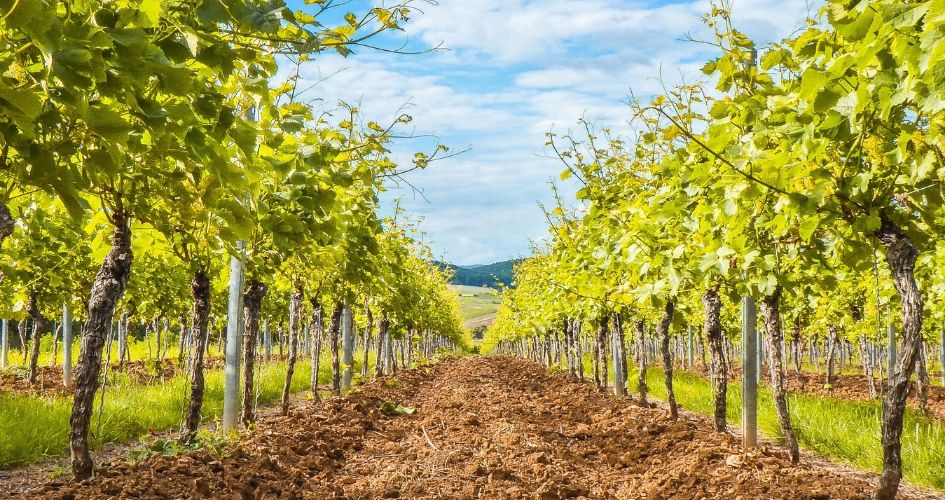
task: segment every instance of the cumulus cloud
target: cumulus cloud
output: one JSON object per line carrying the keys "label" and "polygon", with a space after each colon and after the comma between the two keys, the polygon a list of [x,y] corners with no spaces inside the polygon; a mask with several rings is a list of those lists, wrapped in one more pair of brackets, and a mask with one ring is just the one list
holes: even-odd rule
{"label": "cumulus cloud", "polygon": [[[392,186],[383,198],[388,205],[397,197],[411,213],[423,218],[422,226],[437,255],[461,264],[484,263],[528,254],[530,240],[546,237],[545,219],[537,203],[550,201],[549,178],[556,178],[562,165],[546,156],[545,135],[550,129],[560,133],[574,126],[579,117],[620,130],[630,116],[625,102],[630,93],[643,97],[658,93],[664,85],[701,78],[700,68],[713,54],[711,47],[682,40],[687,34],[706,39],[710,37],[700,19],[710,8],[708,0],[680,1],[633,0],[441,0],[407,25],[405,36],[433,47],[441,42],[450,49],[412,57],[364,52],[347,59],[336,56],[321,57],[301,68],[302,87],[312,87],[303,97],[321,100],[323,110],[335,109],[339,100],[358,102],[365,115],[378,122],[390,121],[404,111],[413,116],[412,131],[418,135],[435,134],[444,143],[454,147],[472,146],[472,151],[409,175],[407,182]],[[812,8],[802,0],[734,0],[734,17],[737,27],[762,42],[780,39],[801,26]],[[415,151],[430,148],[430,138],[398,142],[394,155],[406,163]]]}

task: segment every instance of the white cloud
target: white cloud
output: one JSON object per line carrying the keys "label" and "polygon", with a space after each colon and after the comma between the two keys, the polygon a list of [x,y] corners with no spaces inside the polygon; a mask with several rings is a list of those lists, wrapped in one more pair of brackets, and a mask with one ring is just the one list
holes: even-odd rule
{"label": "white cloud", "polygon": [[[437,8],[430,9],[412,25],[411,29],[416,32],[428,43],[433,44],[443,41],[458,53],[487,56],[497,63],[532,63],[551,57],[566,55],[570,52],[567,43],[575,40],[607,39],[617,44],[633,40],[645,33],[655,34],[670,33],[674,36],[698,21],[702,9],[693,4],[684,3],[650,7],[649,2],[609,0],[508,0],[501,2],[490,0],[443,0]],[[584,49],[592,51],[599,47],[589,43]]]}
{"label": "white cloud", "polygon": [[[412,126],[417,134],[435,133],[452,148],[473,145],[470,152],[409,175],[410,184],[422,189],[427,200],[415,196],[406,184],[384,195],[386,201],[401,196],[408,211],[424,218],[423,226],[436,253],[462,264],[489,262],[529,253],[529,239],[546,237],[545,220],[537,201],[550,202],[549,178],[557,178],[561,164],[544,156],[545,133],[552,129],[559,133],[573,127],[579,117],[620,129],[630,116],[625,102],[630,92],[645,98],[682,79],[689,81],[701,78],[700,67],[713,54],[710,46],[681,41],[686,32],[707,40],[710,36],[700,19],[709,9],[708,0],[672,3],[642,0],[439,0],[439,6],[425,8],[425,13],[407,25],[407,35],[433,45],[442,42],[451,50],[413,57],[365,52],[346,59],[330,55],[304,67],[302,76],[307,83],[319,82],[305,97],[322,99],[324,110],[335,109],[337,100],[359,101],[366,117],[383,123],[405,111],[415,117]],[[734,0],[735,26],[764,42],[781,38],[802,24],[809,8],[803,0]],[[429,149],[430,139],[397,143],[395,156],[407,161],[414,150]]]}

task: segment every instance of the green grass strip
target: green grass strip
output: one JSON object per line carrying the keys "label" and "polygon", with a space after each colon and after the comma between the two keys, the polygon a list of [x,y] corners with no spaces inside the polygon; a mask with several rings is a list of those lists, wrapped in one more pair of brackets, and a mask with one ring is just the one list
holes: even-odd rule
{"label": "green grass strip", "polygon": [[[188,395],[187,388],[189,384],[185,376],[174,377],[163,384],[144,385],[128,383],[127,378],[117,374],[116,384],[107,388],[100,422],[99,404],[101,393],[96,394],[96,407],[91,426],[91,442],[95,448],[103,444],[132,441],[153,432],[173,430],[179,427]],[[68,454],[68,424],[72,403],[72,397],[43,397],[5,394],[0,397],[0,468],[6,468],[35,462],[51,456],[62,456]],[[259,377],[259,405],[273,403],[281,397],[286,371],[285,363],[263,363]],[[204,422],[222,416],[224,382],[223,370],[206,371],[206,390],[202,414]],[[309,390],[310,364],[306,361],[297,363],[291,386],[292,393]],[[324,384],[331,380],[330,362],[323,359],[320,365],[319,381]],[[359,373],[360,363],[356,360],[354,374]]]}
{"label": "green grass strip", "polygon": [[[881,472],[882,454],[880,439],[882,405],[880,401],[855,401],[807,395],[791,394],[788,399],[792,422],[800,444],[803,448],[871,472]],[[902,443],[903,464],[905,479],[914,484],[945,490],[945,422],[927,418],[910,409],[906,413]],[[699,375],[683,372],[675,372],[673,377],[676,400],[683,408],[704,415],[712,415],[715,410],[710,382]],[[783,439],[770,389],[763,385],[759,390],[758,419],[759,430],[766,436],[779,442]],[[741,425],[741,383],[729,381],[727,395],[727,418],[732,425]],[[647,373],[647,382],[652,397],[665,399],[666,395],[662,368],[650,368]],[[636,373],[633,369],[628,385],[632,396],[637,386]]]}

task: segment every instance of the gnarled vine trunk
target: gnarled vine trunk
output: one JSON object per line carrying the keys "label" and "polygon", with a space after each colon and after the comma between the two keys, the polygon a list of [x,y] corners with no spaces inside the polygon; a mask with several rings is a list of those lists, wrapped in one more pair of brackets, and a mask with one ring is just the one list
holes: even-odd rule
{"label": "gnarled vine trunk", "polygon": [[313,339],[312,337],[313,344],[311,347],[311,369],[310,374],[311,394],[314,401],[320,401],[320,397],[318,391],[320,364],[324,323],[324,309],[320,299],[316,297],[309,300],[312,306],[313,316]]}
{"label": "gnarled vine trunk", "polygon": [[369,364],[369,349],[372,336],[373,324],[373,317],[369,300],[365,299],[365,313],[366,321],[363,340],[363,355],[361,371],[362,380],[366,381],[367,379]]}
{"label": "gnarled vine trunk", "polygon": [[921,342],[923,303],[914,272],[918,251],[904,231],[884,217],[880,227],[875,234],[885,247],[887,263],[892,275],[894,285],[900,296],[903,324],[901,351],[894,370],[889,377],[889,385],[883,408],[882,431],[883,469],[876,497],[882,500],[895,498],[902,475],[901,443],[904,415],[909,386],[909,381],[915,369]]}
{"label": "gnarled vine trunk", "polygon": [[13,233],[16,223],[6,203],[0,203],[0,245],[9,236]]}
{"label": "gnarled vine trunk", "polygon": [[921,347],[917,364],[916,391],[919,404],[919,408],[922,413],[929,416],[928,397],[930,383],[930,379],[927,367],[926,344],[920,336]]}
{"label": "gnarled vine trunk", "polygon": [[709,351],[706,344],[706,336],[704,330],[696,332],[699,340],[699,343],[701,354],[700,354],[702,366],[704,370],[709,371],[710,369],[710,364],[708,360],[708,353]]}
{"label": "gnarled vine trunk", "polygon": [[575,358],[578,380],[584,381],[583,349],[581,339],[581,320],[575,319],[572,323],[572,336],[575,347]]}
{"label": "gnarled vine trunk", "polygon": [[120,327],[119,344],[119,371],[123,370],[126,362],[130,362],[130,356],[128,340],[129,319],[130,313],[126,311],[121,315],[119,323]]}
{"label": "gnarled vine trunk", "polygon": [[572,322],[565,318],[564,325],[564,344],[566,362],[569,375],[573,380],[577,380],[577,375],[575,359],[575,348],[572,337]]}
{"label": "gnarled vine trunk", "polygon": [[329,335],[330,347],[332,355],[332,394],[335,396],[341,396],[341,378],[339,352],[339,340],[342,316],[344,309],[344,304],[341,300],[336,302],[329,325]]}
{"label": "gnarled vine trunk", "polygon": [[41,337],[43,332],[46,328],[48,323],[38,308],[35,294],[31,294],[29,299],[28,312],[33,321],[32,335],[29,368],[28,382],[33,385],[36,381],[38,369],[38,361],[41,343]]}
{"label": "gnarled vine trunk", "polygon": [[20,320],[17,325],[17,330],[20,341],[20,351],[22,355],[24,363],[28,362],[29,356],[29,341],[27,335],[28,322],[25,320]]}
{"label": "gnarled vine trunk", "polygon": [[384,349],[385,363],[385,368],[388,373],[395,374],[397,370],[394,341],[389,329],[389,323],[386,324],[385,331],[385,345]]}
{"label": "gnarled vine trunk", "polygon": [[210,280],[204,268],[195,272],[191,282],[192,303],[191,332],[193,358],[190,364],[190,397],[187,414],[181,434],[181,440],[185,442],[192,441],[199,427],[203,400],[205,391],[204,366],[204,358],[208,335],[208,327],[211,304]]}
{"label": "gnarled vine trunk", "polygon": [[794,323],[791,340],[792,350],[792,358],[795,371],[799,378],[803,376],[802,369],[802,326],[800,316],[797,316]]}
{"label": "gnarled vine trunk", "polygon": [[244,310],[243,355],[243,385],[241,407],[241,420],[244,426],[248,426],[255,422],[255,402],[254,393],[255,387],[254,382],[256,350],[261,306],[264,298],[268,291],[268,287],[258,280],[252,279],[248,282],[243,296]]}
{"label": "gnarled vine trunk", "polygon": [[615,394],[618,396],[623,397],[627,395],[627,378],[628,374],[627,367],[627,361],[624,329],[623,328],[622,319],[619,313],[615,312],[612,315],[612,330],[613,342],[615,347],[614,354],[615,378],[614,382]]}
{"label": "gnarled vine trunk", "polygon": [[609,314],[602,314],[601,316],[596,334],[596,343],[595,350],[598,361],[599,377],[599,388],[606,390],[608,385],[608,361],[606,344],[606,340],[609,318]]}
{"label": "gnarled vine trunk", "polygon": [[837,329],[835,325],[828,325],[828,337],[827,342],[825,370],[825,385],[828,389],[832,386],[837,347],[838,335]]}
{"label": "gnarled vine trunk", "polygon": [[113,214],[114,231],[110,248],[94,279],[89,299],[87,318],[83,326],[81,347],[75,375],[75,395],[70,420],[70,444],[73,474],[76,480],[84,480],[92,476],[94,468],[88,445],[88,432],[93,409],[93,403],[102,362],[102,353],[112,322],[116,305],[123,295],[130,273],[133,257],[131,246],[131,233],[128,218],[121,214]]}
{"label": "gnarled vine trunk", "polygon": [[303,294],[302,286],[298,286],[292,295],[290,301],[290,308],[288,350],[287,371],[286,377],[283,388],[281,400],[281,409],[282,415],[288,415],[290,390],[294,373],[300,336],[299,331],[301,327],[301,317]]}
{"label": "gnarled vine trunk", "polygon": [[708,340],[711,356],[712,377],[714,386],[715,404],[714,419],[716,432],[727,432],[726,410],[727,380],[728,367],[725,360],[724,343],[720,319],[721,301],[717,291],[710,289],[701,296],[705,314],[704,325],[705,333]]}
{"label": "gnarled vine trunk", "polygon": [[591,348],[592,365],[593,377],[595,385],[598,389],[602,387],[600,376],[600,352],[597,340],[598,335],[595,331],[595,333],[590,346]]}
{"label": "gnarled vine trunk", "polygon": [[50,360],[49,366],[56,366],[58,357],[58,348],[60,336],[63,328],[63,324],[59,323],[53,333],[53,337],[52,356]]}
{"label": "gnarled vine trunk", "polygon": [[636,333],[636,343],[638,371],[638,380],[639,404],[644,407],[648,407],[647,396],[648,388],[646,379],[647,363],[647,358],[645,346],[645,322],[641,319],[634,322]]}
{"label": "gnarled vine trunk", "polygon": [[186,367],[186,365],[189,361],[185,355],[187,350],[188,340],[189,333],[188,333],[186,317],[182,313],[179,318],[180,331],[178,341],[179,346],[178,357],[178,367],[181,368]]}
{"label": "gnarled vine trunk", "polygon": [[669,332],[673,317],[675,305],[672,300],[667,300],[664,307],[664,313],[658,325],[658,329],[657,333],[660,339],[665,383],[667,394],[667,401],[669,405],[669,415],[672,420],[678,419],[678,409],[673,388],[673,372],[672,359],[670,349],[670,336]]}
{"label": "gnarled vine trunk", "polygon": [[761,303],[761,309],[765,331],[770,340],[769,359],[769,372],[771,380],[771,387],[781,429],[793,463],[799,463],[799,450],[797,440],[790,419],[787,401],[787,383],[785,375],[785,369],[780,346],[782,345],[783,337],[780,320],[780,306],[781,288],[777,287],[774,293],[765,297]]}
{"label": "gnarled vine trunk", "polygon": [[382,312],[382,316],[378,324],[378,333],[375,342],[375,370],[374,377],[377,378],[384,375],[384,348],[387,341],[389,326],[389,319],[386,311]]}
{"label": "gnarled vine trunk", "polygon": [[876,384],[873,373],[873,368],[868,349],[868,344],[866,335],[860,334],[858,337],[859,348],[861,355],[861,362],[867,382],[871,400],[872,399],[877,397],[877,391]]}

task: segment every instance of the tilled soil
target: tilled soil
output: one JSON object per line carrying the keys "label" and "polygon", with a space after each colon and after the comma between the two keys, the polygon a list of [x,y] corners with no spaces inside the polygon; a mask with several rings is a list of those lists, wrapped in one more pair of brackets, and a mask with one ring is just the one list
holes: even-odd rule
{"label": "tilled soil", "polygon": [[[83,484],[51,481],[21,495],[60,498],[127,497],[170,498],[562,498],[863,498],[869,496],[875,479],[840,466],[803,464],[793,467],[782,450],[766,446],[745,454],[735,436],[714,433],[706,419],[688,414],[672,423],[660,409],[643,409],[595,390],[591,385],[573,382],[565,374],[550,374],[536,364],[514,358],[478,357],[448,360],[428,368],[405,372],[367,385],[343,398],[297,406],[288,417],[274,416],[262,420],[254,432],[246,434],[223,455],[200,451],[181,457],[153,457],[137,463],[102,467],[96,479]],[[923,494],[911,489],[904,498],[921,498]]]}
{"label": "tilled soil", "polygon": [[42,366],[37,368],[37,378],[34,384],[28,383],[26,369],[0,372],[0,394],[9,393],[24,395],[45,396],[65,395],[71,394],[73,389],[63,386],[62,368],[55,366]]}

